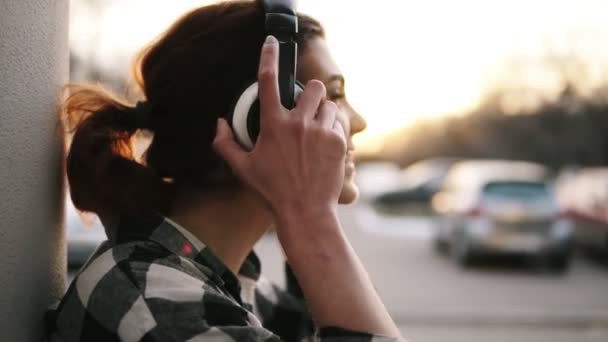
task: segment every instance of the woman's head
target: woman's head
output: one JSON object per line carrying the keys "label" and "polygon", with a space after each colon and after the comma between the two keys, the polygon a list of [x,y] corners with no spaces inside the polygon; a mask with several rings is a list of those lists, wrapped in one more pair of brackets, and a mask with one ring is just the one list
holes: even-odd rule
{"label": "woman's head", "polygon": [[347,204],[352,202],[358,198],[358,188],[355,182],[354,146],[352,136],[366,129],[366,123],[364,119],[350,104],[347,100],[345,92],[345,79],[330,52],[325,40],[321,36],[311,38],[308,42],[307,47],[300,55],[297,71],[298,79],[304,84],[310,80],[315,79],[322,81],[325,85],[327,90],[327,98],[337,104],[339,109],[338,118],[345,129],[348,146],[348,155],[346,160],[345,177],[343,186],[339,201],[343,204]]}
{"label": "woman's head", "polygon": [[[216,189],[238,191],[242,186],[212,147],[217,118],[228,116],[237,97],[244,88],[255,80],[261,46],[265,38],[263,6],[257,1],[230,1],[196,9],[178,20],[166,33],[141,53],[134,66],[135,79],[148,104],[148,128],[153,132],[153,139],[143,158],[145,166],[135,163],[130,143],[133,135],[139,127],[133,107],[108,93],[94,87],[74,87],[64,106],[64,112],[71,127],[76,129],[68,158],[67,170],[74,202],[79,209],[124,216],[152,210],[164,212],[170,205],[173,193],[181,188],[195,189],[202,192]],[[319,23],[307,16],[299,16],[299,33],[297,37],[300,54],[298,70],[305,79],[320,78],[317,74],[336,72],[336,68],[326,68],[335,64],[315,61],[319,58],[331,58],[323,41],[324,33]],[[354,185],[347,181],[343,202],[352,202]],[[347,111],[352,111],[343,99],[335,98]]]}

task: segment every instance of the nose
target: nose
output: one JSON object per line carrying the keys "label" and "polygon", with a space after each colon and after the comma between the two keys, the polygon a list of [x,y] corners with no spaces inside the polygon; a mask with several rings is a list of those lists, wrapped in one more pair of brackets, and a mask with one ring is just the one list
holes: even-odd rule
{"label": "nose", "polygon": [[366,129],[367,125],[367,123],[365,119],[355,110],[351,107],[349,105],[349,120],[350,122],[351,130],[350,134],[353,135],[358,133],[361,132]]}

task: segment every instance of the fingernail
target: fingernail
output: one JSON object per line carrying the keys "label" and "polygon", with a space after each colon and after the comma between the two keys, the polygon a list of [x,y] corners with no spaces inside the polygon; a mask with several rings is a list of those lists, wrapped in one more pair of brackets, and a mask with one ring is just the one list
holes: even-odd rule
{"label": "fingernail", "polygon": [[277,43],[277,41],[275,37],[271,35],[270,35],[268,36],[267,36],[264,44],[268,45],[272,45]]}

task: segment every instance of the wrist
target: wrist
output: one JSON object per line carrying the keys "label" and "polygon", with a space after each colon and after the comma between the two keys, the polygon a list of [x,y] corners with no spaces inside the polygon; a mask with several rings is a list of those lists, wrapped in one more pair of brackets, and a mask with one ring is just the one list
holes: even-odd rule
{"label": "wrist", "polygon": [[336,209],[330,207],[299,212],[283,216],[277,223],[276,232],[280,243],[288,259],[292,262],[294,258],[306,258],[312,255],[321,256],[332,252],[336,247],[344,242],[345,238],[343,234]]}
{"label": "wrist", "polygon": [[278,230],[288,232],[294,231],[297,233],[301,231],[310,231],[318,229],[327,229],[338,224],[337,205],[329,205],[303,206],[295,206],[285,207],[276,213],[276,221]]}

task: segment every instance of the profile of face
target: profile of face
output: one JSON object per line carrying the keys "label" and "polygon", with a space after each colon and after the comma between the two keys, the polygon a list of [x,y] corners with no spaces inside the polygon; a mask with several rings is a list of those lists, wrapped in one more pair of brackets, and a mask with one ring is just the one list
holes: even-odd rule
{"label": "profile of face", "polygon": [[331,54],[325,39],[319,37],[313,39],[307,43],[306,49],[300,53],[297,70],[298,80],[304,84],[313,79],[320,80],[325,84],[327,91],[327,99],[336,103],[338,107],[339,111],[337,118],[344,128],[347,139],[348,153],[346,160],[344,181],[339,200],[339,204],[348,204],[354,202],[357,198],[359,193],[358,188],[355,182],[354,145],[352,137],[366,128],[366,123],[363,117],[353,109],[347,100],[345,92],[345,83],[344,78],[340,70]]}

